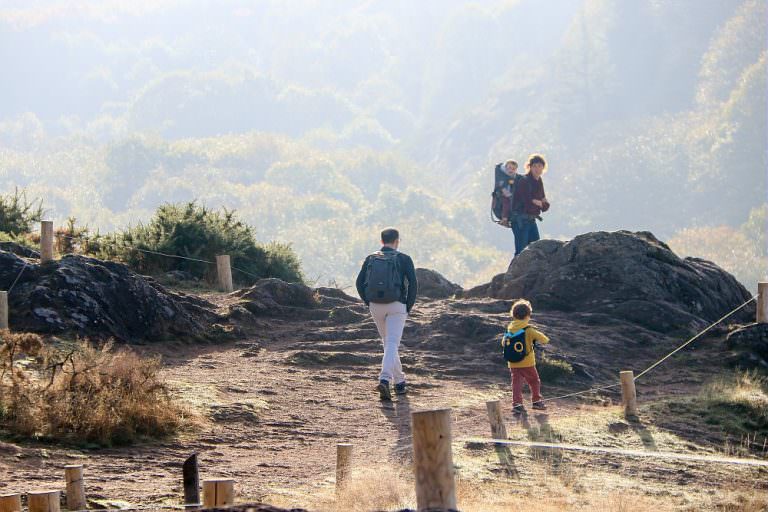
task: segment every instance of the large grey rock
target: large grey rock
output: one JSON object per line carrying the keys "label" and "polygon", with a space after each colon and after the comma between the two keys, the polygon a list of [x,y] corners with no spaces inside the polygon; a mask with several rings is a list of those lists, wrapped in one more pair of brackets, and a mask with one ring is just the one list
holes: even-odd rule
{"label": "large grey rock", "polygon": [[38,258],[40,257],[38,252],[31,249],[20,244],[13,242],[0,242],[0,250],[8,252],[27,258]]}
{"label": "large grey rock", "polygon": [[276,278],[261,279],[249,288],[234,292],[241,300],[238,304],[257,316],[280,316],[295,313],[300,309],[314,309],[318,304],[314,290],[302,284],[288,283]]}
{"label": "large grey rock", "polygon": [[754,323],[739,328],[729,333],[726,343],[728,349],[733,351],[735,354],[731,361],[735,365],[747,369],[758,369],[768,370],[768,324],[760,324]]}
{"label": "large grey rock", "polygon": [[[750,298],[750,294],[734,277],[711,262],[695,258],[680,258],[650,233],[620,231],[586,233],[570,241],[542,240],[531,245],[512,261],[507,272],[494,277],[491,283],[469,290],[464,296],[501,298],[505,299],[526,298],[532,301],[535,308],[572,312],[602,313],[660,331],[680,329],[698,329],[712,322]],[[731,320],[743,320],[754,314],[754,307],[750,306]]]}
{"label": "large grey rock", "polygon": [[37,260],[26,260],[10,252],[0,251],[0,289],[7,289],[24,268],[9,297],[11,329],[51,334],[67,333],[96,338],[113,338],[123,341],[151,341],[165,339],[205,339],[208,326],[219,319],[212,304],[197,297],[170,292],[152,280],[136,274],[122,264],[69,254],[60,260],[41,265]]}
{"label": "large grey rock", "polygon": [[462,287],[456,284],[451,282],[439,273],[433,270],[422,268],[417,268],[416,273],[418,284],[418,290],[419,296],[434,299],[443,299],[451,297],[462,291]]}
{"label": "large grey rock", "polygon": [[248,312],[255,318],[280,318],[325,320],[332,324],[355,323],[366,318],[365,309],[360,301],[348,295],[339,289],[322,287],[315,289],[299,283],[288,283],[276,278],[259,279],[252,287],[237,291],[232,294],[240,300],[230,306],[230,316],[241,316],[240,309]]}

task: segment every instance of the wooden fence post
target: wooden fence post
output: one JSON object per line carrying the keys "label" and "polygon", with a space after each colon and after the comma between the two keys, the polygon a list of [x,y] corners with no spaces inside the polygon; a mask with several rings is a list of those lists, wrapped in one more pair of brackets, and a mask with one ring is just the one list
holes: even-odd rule
{"label": "wooden fence post", "polygon": [[41,221],[40,255],[40,263],[45,263],[53,260],[54,237],[53,226],[53,221]]}
{"label": "wooden fence post", "polygon": [[193,454],[183,463],[183,476],[184,498],[185,508],[192,508],[200,506],[199,482],[199,472],[197,454]]}
{"label": "wooden fence post", "polygon": [[756,319],[757,323],[768,323],[768,282],[759,282],[758,285],[757,313],[757,317]]}
{"label": "wooden fence post", "polygon": [[9,328],[9,314],[8,295],[8,291],[0,291],[0,330]]}
{"label": "wooden fence post", "polygon": [[213,508],[230,506],[234,504],[234,480],[230,479],[214,479],[203,481],[203,496],[204,500],[203,504],[204,508]]}
{"label": "wooden fence post", "polygon": [[430,508],[456,508],[456,500],[454,471],[451,442],[451,409],[446,409],[412,413],[413,452],[414,456],[415,485],[418,511]]}
{"label": "wooden fence post", "polygon": [[33,491],[27,493],[28,507],[29,512],[60,512],[60,491]]}
{"label": "wooden fence post", "polygon": [[232,292],[234,288],[233,287],[232,275],[230,257],[229,255],[218,255],[216,256],[219,290],[225,292]]}
{"label": "wooden fence post", "polygon": [[507,440],[507,434],[503,418],[501,406],[500,402],[498,400],[494,401],[490,401],[486,402],[487,410],[493,439]]}
{"label": "wooden fence post", "polygon": [[352,458],[352,451],[353,445],[348,443],[337,443],[337,450],[336,473],[336,492],[337,496],[342,492],[345,485],[350,474]]}
{"label": "wooden fence post", "polygon": [[624,371],[620,371],[620,380],[622,392],[622,403],[624,406],[624,415],[626,419],[636,418],[638,414],[636,392],[633,371],[629,370]]}
{"label": "wooden fence post", "polygon": [[87,505],[84,486],[83,469],[83,465],[67,465],[65,468],[66,492],[66,506],[68,510],[83,510],[87,508]]}
{"label": "wooden fence post", "polygon": [[0,512],[21,512],[22,509],[21,504],[21,494],[6,494],[0,495]]}

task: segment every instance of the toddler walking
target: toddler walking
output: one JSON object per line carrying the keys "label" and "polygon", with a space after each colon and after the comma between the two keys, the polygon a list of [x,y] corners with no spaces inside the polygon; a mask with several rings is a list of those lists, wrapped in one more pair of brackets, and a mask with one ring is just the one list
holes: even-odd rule
{"label": "toddler walking", "polygon": [[548,337],[529,324],[532,313],[532,308],[530,302],[526,300],[518,300],[513,304],[510,312],[513,319],[509,324],[506,332],[502,339],[504,354],[510,368],[513,392],[513,414],[518,415],[525,413],[522,394],[523,382],[527,383],[531,391],[533,409],[542,410],[546,409],[541,392],[541,382],[536,368],[535,351],[535,343],[546,344],[550,341]]}

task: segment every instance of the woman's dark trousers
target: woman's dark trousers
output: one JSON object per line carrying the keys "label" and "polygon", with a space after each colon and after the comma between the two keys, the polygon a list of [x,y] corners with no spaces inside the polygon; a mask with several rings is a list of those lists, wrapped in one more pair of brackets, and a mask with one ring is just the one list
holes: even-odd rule
{"label": "woman's dark trousers", "polygon": [[515,257],[519,254],[531,243],[540,239],[538,228],[535,219],[525,216],[518,216],[512,224],[515,241]]}

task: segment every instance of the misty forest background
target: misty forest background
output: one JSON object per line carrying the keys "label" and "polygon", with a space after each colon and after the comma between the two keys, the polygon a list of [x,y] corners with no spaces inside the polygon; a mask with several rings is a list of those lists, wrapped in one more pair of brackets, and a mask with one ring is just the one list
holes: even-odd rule
{"label": "misty forest background", "polygon": [[291,242],[310,281],[348,285],[385,224],[400,227],[404,250],[413,255],[418,266],[433,268],[465,286],[484,282],[507,267],[512,251],[512,234],[488,220],[493,164],[509,157],[520,161],[536,150],[547,155],[550,169],[544,180],[552,207],[541,227],[544,237],[567,238],[589,230],[650,230],[680,253],[713,259],[752,289],[768,268],[766,160],[766,2],[762,0],[584,0],[323,2],[314,0],[193,2],[169,0],[105,1],[98,2],[5,0],[0,8],[0,193],[25,188],[29,197],[43,197],[48,215],[62,225],[68,217],[103,233],[146,221],[161,203],[198,200],[209,207],[234,209],[255,230],[258,240]]}

